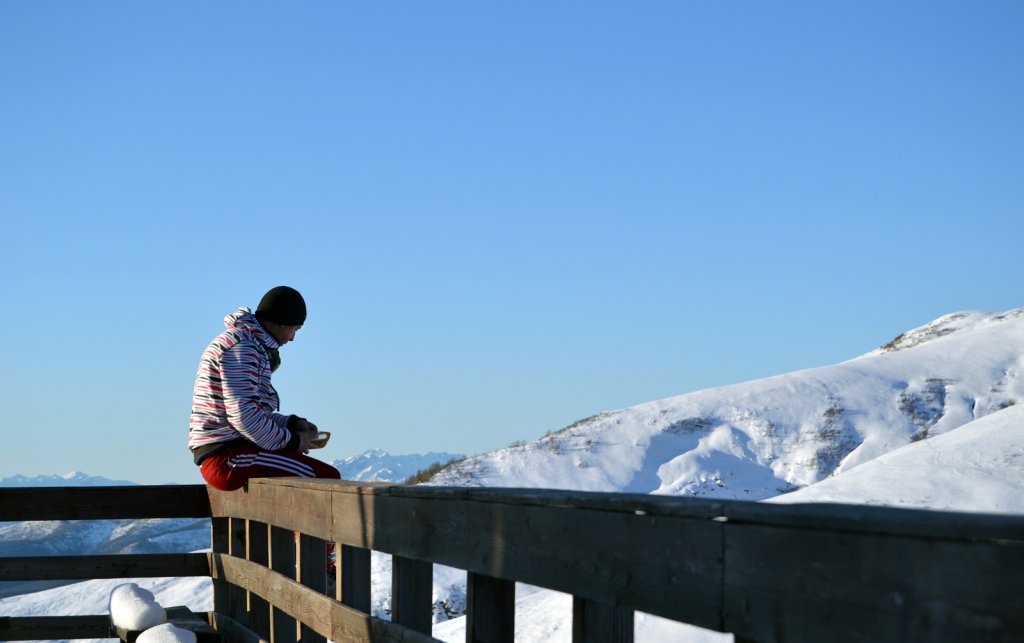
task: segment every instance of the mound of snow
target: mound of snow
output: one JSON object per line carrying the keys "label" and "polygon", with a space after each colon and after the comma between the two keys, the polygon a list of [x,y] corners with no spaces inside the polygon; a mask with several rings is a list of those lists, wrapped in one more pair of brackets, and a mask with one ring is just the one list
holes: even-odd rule
{"label": "mound of snow", "polygon": [[136,643],[197,643],[197,638],[195,633],[186,629],[178,627],[170,623],[165,623],[148,629],[140,634],[136,639]]}
{"label": "mound of snow", "polygon": [[883,455],[854,469],[795,492],[767,500],[773,503],[798,503],[829,502],[894,506],[985,513],[1024,514],[1024,405],[1015,405],[936,437],[911,444]]}
{"label": "mound of snow", "polygon": [[144,630],[163,623],[167,620],[165,609],[156,601],[153,593],[147,589],[141,587],[135,583],[127,583],[118,586],[111,592],[109,602],[109,612],[114,626],[130,630]]}

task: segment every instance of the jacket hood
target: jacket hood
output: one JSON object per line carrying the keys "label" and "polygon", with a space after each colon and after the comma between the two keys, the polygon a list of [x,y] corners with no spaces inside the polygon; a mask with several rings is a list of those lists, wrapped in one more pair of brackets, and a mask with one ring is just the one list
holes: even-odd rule
{"label": "jacket hood", "polygon": [[241,307],[224,318],[224,324],[229,329],[246,331],[253,335],[255,339],[269,349],[274,350],[280,347],[279,342],[261,325],[256,317],[248,307]]}

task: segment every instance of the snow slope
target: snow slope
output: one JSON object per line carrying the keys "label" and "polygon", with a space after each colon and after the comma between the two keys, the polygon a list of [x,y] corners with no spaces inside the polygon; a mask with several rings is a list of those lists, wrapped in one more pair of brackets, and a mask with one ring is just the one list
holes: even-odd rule
{"label": "snow slope", "polygon": [[431,480],[431,484],[466,486],[517,486],[684,495],[759,500],[811,485],[854,468],[903,446],[937,436],[1024,400],[1024,308],[1000,314],[956,313],[904,334],[886,346],[847,362],[664,399],[616,411],[602,413],[534,441],[462,461],[443,470]]}
{"label": "snow slope", "polygon": [[180,606],[184,605],[197,612],[204,612],[212,609],[212,581],[208,578],[141,578],[137,579],[105,579],[85,581],[52,590],[8,598],[0,599],[0,614],[23,616],[69,615],[84,615],[107,614],[109,596],[114,587],[126,583],[133,582],[153,592],[157,601],[164,607]]}
{"label": "snow slope", "polygon": [[994,413],[934,438],[914,443],[883,455],[854,469],[801,490],[767,500],[774,503],[831,502],[895,506],[971,512],[1024,514],[1024,405],[1017,405]]}

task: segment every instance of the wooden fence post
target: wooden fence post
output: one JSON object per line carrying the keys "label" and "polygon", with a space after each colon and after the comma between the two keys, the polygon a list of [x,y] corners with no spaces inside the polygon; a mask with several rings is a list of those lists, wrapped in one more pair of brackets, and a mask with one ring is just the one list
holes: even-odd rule
{"label": "wooden fence post", "polygon": [[[326,544],[324,540],[300,533],[299,542],[298,566],[299,582],[303,585],[321,593],[326,593]],[[326,639],[302,624],[300,631],[300,642],[305,643],[326,643]]]}
{"label": "wooden fence post", "polygon": [[513,643],[515,618],[515,582],[474,573],[469,573],[467,581],[467,634],[466,641],[470,643]]}
{"label": "wooden fence post", "polygon": [[573,605],[573,643],[632,643],[634,639],[634,612],[630,609],[618,607],[574,596]]}
{"label": "wooden fence post", "polygon": [[361,612],[369,614],[371,610],[371,550],[345,545],[338,543],[336,549],[338,574],[337,585],[337,600]]}
{"label": "wooden fence post", "polygon": [[[271,569],[291,579],[297,579],[296,558],[296,550],[297,546],[295,532],[278,527],[272,527],[270,533],[270,565]],[[271,621],[271,643],[296,643],[298,637],[296,620],[279,608],[273,608],[270,615]]]}
{"label": "wooden fence post", "polygon": [[[225,518],[211,518],[211,549],[214,554],[228,554],[230,547],[229,543],[230,537],[229,520]],[[229,614],[229,584],[221,578],[214,578],[213,583],[213,611],[223,614]]]}
{"label": "wooden fence post", "polygon": [[433,567],[432,563],[393,555],[392,568],[392,621],[419,632],[430,634],[432,627],[432,596],[433,582],[432,575]]}
{"label": "wooden fence post", "polygon": [[[265,523],[249,520],[247,526],[247,559],[266,567],[269,563],[269,526]],[[250,592],[249,597],[248,609],[250,618],[249,629],[264,638],[270,640],[270,605],[264,598]]]}
{"label": "wooden fence post", "polygon": [[[228,593],[228,606],[227,615],[246,627],[249,627],[248,610],[248,591],[230,583]],[[229,523],[229,552],[232,557],[246,559],[246,550],[247,540],[246,519],[230,518]]]}

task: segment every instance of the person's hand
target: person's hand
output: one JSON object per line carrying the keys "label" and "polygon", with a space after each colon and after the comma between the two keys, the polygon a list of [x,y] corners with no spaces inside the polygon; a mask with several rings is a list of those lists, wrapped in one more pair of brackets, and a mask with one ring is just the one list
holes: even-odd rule
{"label": "person's hand", "polygon": [[306,420],[300,419],[296,426],[296,430],[299,436],[300,440],[298,448],[299,452],[307,455],[310,450],[313,442],[316,438],[318,434],[318,430],[315,424]]}

